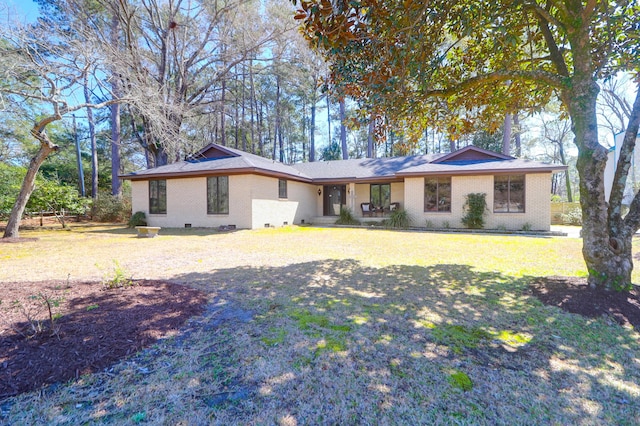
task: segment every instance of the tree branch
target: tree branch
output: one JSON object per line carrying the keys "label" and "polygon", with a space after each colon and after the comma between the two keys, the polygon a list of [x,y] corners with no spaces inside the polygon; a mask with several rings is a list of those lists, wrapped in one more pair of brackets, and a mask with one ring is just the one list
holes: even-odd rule
{"label": "tree branch", "polygon": [[430,90],[423,92],[427,97],[447,97],[460,92],[485,85],[491,83],[503,81],[503,82],[516,80],[538,82],[542,82],[547,84],[552,87],[562,89],[568,84],[568,78],[563,77],[556,74],[540,70],[536,71],[517,71],[503,70],[470,78],[458,84],[447,88]]}

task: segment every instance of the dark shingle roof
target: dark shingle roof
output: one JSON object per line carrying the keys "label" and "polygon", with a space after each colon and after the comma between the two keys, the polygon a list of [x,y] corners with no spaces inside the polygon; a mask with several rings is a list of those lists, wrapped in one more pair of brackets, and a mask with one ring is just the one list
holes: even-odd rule
{"label": "dark shingle roof", "polygon": [[144,170],[124,176],[129,179],[141,179],[155,177],[170,177],[220,174],[225,173],[255,173],[288,178],[309,182],[350,181],[373,181],[383,179],[400,179],[406,176],[437,175],[461,175],[518,172],[552,172],[566,170],[566,166],[549,164],[530,160],[518,159],[499,154],[494,155],[488,151],[471,146],[450,154],[435,154],[385,158],[326,161],[288,165],[262,157],[227,147],[211,144],[200,151],[195,156],[215,153],[215,158],[200,158],[175,163],[151,169]]}

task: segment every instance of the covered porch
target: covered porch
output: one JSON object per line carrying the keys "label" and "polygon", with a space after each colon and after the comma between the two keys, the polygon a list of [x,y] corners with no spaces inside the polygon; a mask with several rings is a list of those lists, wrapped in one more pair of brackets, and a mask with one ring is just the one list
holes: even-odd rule
{"label": "covered porch", "polygon": [[390,181],[357,182],[337,182],[317,186],[318,199],[317,214],[313,219],[313,223],[322,224],[333,224],[338,217],[342,208],[348,208],[354,217],[363,222],[379,222],[389,217],[393,210],[404,208],[404,181]]}

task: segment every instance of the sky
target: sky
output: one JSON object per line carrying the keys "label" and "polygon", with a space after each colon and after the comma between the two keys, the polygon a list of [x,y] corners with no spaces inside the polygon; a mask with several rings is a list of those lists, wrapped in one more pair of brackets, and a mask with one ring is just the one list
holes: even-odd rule
{"label": "sky", "polygon": [[30,22],[35,21],[38,15],[38,5],[31,0],[0,0],[0,9],[3,15],[9,14],[9,17],[14,18],[21,22]]}

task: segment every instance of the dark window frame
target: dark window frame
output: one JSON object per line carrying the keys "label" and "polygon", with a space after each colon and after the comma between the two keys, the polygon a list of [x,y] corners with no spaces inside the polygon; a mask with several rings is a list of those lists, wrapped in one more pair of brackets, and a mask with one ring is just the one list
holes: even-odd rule
{"label": "dark window frame", "polygon": [[288,181],[285,179],[278,179],[278,197],[281,199],[287,199],[288,197]]}
{"label": "dark window frame", "polygon": [[[498,214],[503,213],[526,213],[526,174],[513,174],[511,175],[500,175],[494,176],[494,191],[493,212]],[[496,177],[507,178],[506,185],[506,210],[502,209],[497,209],[497,202],[504,196],[498,197],[496,195],[500,190],[497,185],[501,182],[496,181]],[[512,200],[512,193],[514,185],[521,183],[522,183],[522,198],[520,204],[516,200]],[[521,206],[521,208],[514,210],[511,209],[512,204]],[[515,181],[515,177],[519,180]]]}
{"label": "dark window frame", "polygon": [[149,181],[149,214],[167,214],[167,187],[165,179],[153,179]]}
{"label": "dark window frame", "polygon": [[[451,213],[452,209],[452,180],[451,176],[434,176],[432,177],[426,177],[424,183],[424,212],[429,213]],[[427,191],[428,185],[432,184],[435,180],[435,203],[436,209],[428,209],[427,204]],[[448,193],[442,195],[441,186],[443,187],[448,186]]]}
{"label": "dark window frame", "polygon": [[207,215],[229,215],[229,176],[224,175],[222,176],[211,176],[207,177]]}
{"label": "dark window frame", "polygon": [[[379,208],[388,209],[390,205],[391,201],[391,183],[377,183],[375,184],[370,184],[370,202],[375,208]],[[383,194],[382,187],[388,187],[388,200],[382,200]],[[379,198],[382,203],[375,203],[373,198]],[[377,191],[378,193],[376,197],[374,197],[374,192]]]}

